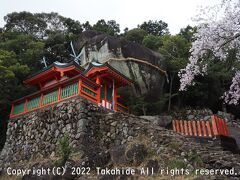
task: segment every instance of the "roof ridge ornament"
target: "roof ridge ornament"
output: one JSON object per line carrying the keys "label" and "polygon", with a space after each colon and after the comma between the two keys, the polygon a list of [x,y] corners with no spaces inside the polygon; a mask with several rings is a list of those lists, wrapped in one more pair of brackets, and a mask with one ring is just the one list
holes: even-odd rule
{"label": "roof ridge ornament", "polygon": [[76,53],[74,49],[72,41],[71,40],[70,45],[72,50],[72,54],[69,55],[73,57],[75,62],[79,65],[81,64],[81,62],[82,56],[85,60],[85,51],[84,46],[78,55]]}
{"label": "roof ridge ornament", "polygon": [[44,68],[47,68],[47,63],[44,55],[43,57],[40,61],[41,64],[44,64]]}

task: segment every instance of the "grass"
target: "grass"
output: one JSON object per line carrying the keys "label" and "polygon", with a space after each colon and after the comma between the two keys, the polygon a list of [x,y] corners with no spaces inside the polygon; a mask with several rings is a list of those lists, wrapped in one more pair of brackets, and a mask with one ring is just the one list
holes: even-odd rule
{"label": "grass", "polygon": [[175,168],[179,169],[184,168],[182,169],[186,168],[186,163],[182,160],[178,159],[174,159],[167,162],[167,167],[170,169],[174,169]]}
{"label": "grass", "polygon": [[169,148],[172,149],[178,150],[182,145],[182,142],[178,142],[174,141],[172,143],[171,141],[168,145]]}

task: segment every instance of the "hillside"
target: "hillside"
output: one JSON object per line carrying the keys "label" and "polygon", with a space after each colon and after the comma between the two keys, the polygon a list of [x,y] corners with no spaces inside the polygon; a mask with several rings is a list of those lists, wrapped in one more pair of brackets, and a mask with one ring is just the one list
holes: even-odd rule
{"label": "hillside", "polygon": [[[187,177],[193,180],[201,175],[195,173],[197,169],[228,169],[232,172],[234,167],[234,174],[227,177],[239,178],[240,166],[240,155],[222,149],[217,139],[209,139],[207,143],[194,139],[188,138],[174,132],[152,124],[152,122],[133,115],[118,113],[113,113],[100,108],[81,98],[74,98],[53,106],[45,108],[11,120],[8,126],[7,140],[1,155],[0,167],[8,167],[22,169],[52,169],[57,166],[64,165],[67,169],[66,174],[60,179],[129,179],[133,176],[134,178],[154,179],[162,177],[164,179],[170,179],[172,175],[177,174],[181,177]],[[115,168],[126,168],[130,167],[136,172],[132,176],[123,174],[115,176],[97,174],[97,167],[114,169]],[[21,179],[53,179],[57,177],[50,173],[49,175],[26,175]],[[74,168],[91,168],[89,175],[71,175]],[[62,149],[69,149],[73,150],[66,162],[60,161],[62,156],[58,152]],[[153,175],[141,175],[141,168],[149,167]],[[65,140],[65,145],[60,148],[59,141],[66,134],[69,138],[69,144]],[[225,177],[218,172],[213,176],[205,176],[211,179]],[[3,172],[0,178],[11,178]]]}

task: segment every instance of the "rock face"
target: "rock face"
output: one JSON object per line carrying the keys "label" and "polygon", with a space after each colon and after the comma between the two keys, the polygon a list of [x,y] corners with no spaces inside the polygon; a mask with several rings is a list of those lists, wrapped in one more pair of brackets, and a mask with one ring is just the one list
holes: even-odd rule
{"label": "rock face", "polygon": [[[108,35],[93,31],[84,31],[74,45],[78,51],[80,48],[82,53],[81,60],[81,64],[86,65],[90,62],[96,61],[102,63],[106,62],[110,58],[117,58],[121,59],[126,58],[133,58],[143,60],[164,69],[164,58],[160,54],[155,52],[136,43],[130,42],[120,39],[109,36]],[[152,89],[156,88],[162,90],[164,81],[166,77],[154,68],[144,64],[128,61],[114,61],[108,62],[116,69],[134,81],[134,89],[137,94],[143,94],[147,92]]]}
{"label": "rock face", "polygon": [[[71,166],[80,167],[89,167],[93,170],[97,167],[105,168],[106,167],[122,167],[122,165],[137,167],[152,167],[156,173],[160,173],[160,167],[171,167],[186,168],[193,169],[199,167],[221,169],[230,169],[234,167],[236,172],[240,172],[240,155],[225,151],[218,144],[219,142],[212,139],[208,139],[203,143],[199,142],[153,124],[151,120],[143,119],[133,115],[111,112],[96,106],[81,97],[77,97],[68,100],[13,119],[8,123],[7,138],[4,148],[1,153],[0,158],[0,169],[15,165],[20,168],[25,169],[31,160],[35,160],[40,157],[49,160],[43,164],[37,161],[33,166],[50,168],[55,166],[51,158],[57,154],[57,141],[67,133],[70,139],[70,146],[77,152],[81,152],[81,155],[77,154],[79,161],[70,161]],[[25,176],[24,179],[33,179],[37,177]],[[47,176],[41,179],[52,179]],[[105,177],[95,177],[95,179],[100,179]],[[107,179],[114,179],[111,176]]]}
{"label": "rock face", "polygon": [[155,116],[140,116],[141,118],[149,120],[153,124],[161,127],[168,128],[171,126],[173,118],[170,116],[161,116],[157,115]]}

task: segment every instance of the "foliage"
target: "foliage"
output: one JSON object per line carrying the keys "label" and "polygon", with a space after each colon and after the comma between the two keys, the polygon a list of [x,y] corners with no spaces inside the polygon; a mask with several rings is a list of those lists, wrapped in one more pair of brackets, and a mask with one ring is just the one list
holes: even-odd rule
{"label": "foliage", "polygon": [[168,111],[170,111],[171,110],[172,98],[180,95],[178,92],[179,80],[177,76],[177,72],[187,64],[188,52],[190,47],[190,43],[183,36],[179,35],[172,36],[168,35],[166,35],[162,37],[162,45],[159,49],[159,52],[165,56],[166,60],[166,66],[168,70],[168,74],[170,82],[169,85],[169,90],[167,94],[165,95],[168,95]]}
{"label": "foliage", "polygon": [[77,34],[82,32],[82,28],[79,22],[61,16],[56,13],[38,13],[34,14],[27,12],[14,12],[5,16],[6,25],[0,30],[0,107],[1,126],[0,129],[0,148],[4,142],[6,127],[6,121],[8,118],[10,110],[10,103],[14,100],[36,91],[37,90],[33,87],[26,86],[21,83],[28,75],[41,70],[43,66],[40,63],[40,59],[45,56],[49,64],[56,60],[61,61],[68,61],[69,59],[68,44]]}
{"label": "foliage", "polygon": [[142,43],[144,46],[152,50],[156,50],[155,51],[159,49],[160,46],[161,48],[162,44],[162,38],[159,36],[152,35],[148,35],[144,37]]}
{"label": "foliage", "polygon": [[60,159],[61,158],[59,163],[62,165],[66,164],[65,163],[69,158],[73,150],[71,146],[70,145],[69,136],[65,134],[59,141],[58,144],[58,154],[60,155]]}
{"label": "foliage", "polygon": [[195,152],[189,152],[191,153],[187,154],[187,158],[189,162],[191,162],[195,168],[201,168],[203,166],[203,162],[200,156],[200,155]]}
{"label": "foliage", "polygon": [[[194,85],[193,81],[197,76],[202,75],[206,75],[207,73],[208,62],[203,61],[211,54],[210,59],[215,62],[224,61],[229,61],[230,51],[236,51],[235,55],[237,60],[239,60],[240,50],[239,52],[240,41],[239,26],[240,5],[240,1],[226,0],[222,0],[221,4],[210,7],[206,10],[202,10],[203,13],[199,15],[198,20],[199,24],[197,28],[197,32],[194,36],[195,41],[193,42],[191,50],[191,55],[189,59],[189,62],[186,67],[179,72],[179,76],[181,79],[181,83],[180,90],[185,90],[190,85]],[[229,91],[224,94],[225,98],[224,99],[226,103],[233,104],[237,105],[240,100],[240,91],[239,72],[235,66],[233,65],[230,71],[236,71],[235,75],[232,81],[232,84]]]}
{"label": "foliage", "polygon": [[170,160],[167,165],[167,166],[169,169],[173,169],[177,168],[178,169],[182,169],[183,167],[183,169],[187,167],[187,165],[183,160],[177,159],[173,159],[175,160]]}
{"label": "foliage", "polygon": [[130,41],[141,44],[144,38],[147,34],[147,32],[145,30],[137,28],[130,30],[126,33],[125,38]]}
{"label": "foliage", "polygon": [[35,35],[41,37],[45,36],[44,35],[43,33],[47,27],[46,21],[45,23],[43,19],[41,19],[29,12],[25,12],[25,11],[20,13],[14,12],[4,17],[4,19],[6,23],[5,27],[7,31],[11,31],[22,32],[28,34]]}
{"label": "foliage", "polygon": [[93,28],[89,22],[90,21],[86,21],[83,25],[83,27],[85,31],[90,30],[94,29]]}
{"label": "foliage", "polygon": [[192,42],[193,40],[193,36],[195,32],[196,34],[197,28],[195,27],[193,27],[189,25],[185,28],[182,28],[180,31],[179,35],[185,39],[189,42]]}
{"label": "foliage", "polygon": [[168,146],[170,149],[179,150],[179,149],[182,145],[184,143],[180,142],[173,141],[169,143]]}
{"label": "foliage", "polygon": [[4,17],[5,23],[6,21],[5,30],[7,31],[24,33],[25,34],[31,35],[38,38],[45,38],[50,34],[57,31],[62,33],[71,34],[78,34],[82,32],[82,25],[77,21],[72,20],[72,19],[61,16],[56,13],[35,13],[35,14],[28,12],[22,11],[24,12],[18,12],[20,13],[15,12],[8,14]]}
{"label": "foliage", "polygon": [[169,34],[168,25],[168,24],[161,20],[157,21],[148,20],[150,21],[146,22],[145,22],[140,25],[138,25],[139,28],[145,30],[149,35],[160,36],[167,34]]}
{"label": "foliage", "polygon": [[120,31],[120,27],[119,24],[116,23],[116,21],[112,20],[105,22],[106,21],[102,19],[98,21],[97,22],[97,23],[93,25],[93,28],[92,29],[97,31],[99,32],[103,32],[108,34],[112,36],[116,36]]}
{"label": "foliage", "polygon": [[47,59],[48,60],[48,64],[52,64],[55,61],[64,62],[68,61],[69,57],[69,53],[70,54],[66,47],[66,46],[70,44],[70,40],[64,34],[60,33],[53,33],[49,35],[48,39],[45,40],[44,51],[44,55]]}

